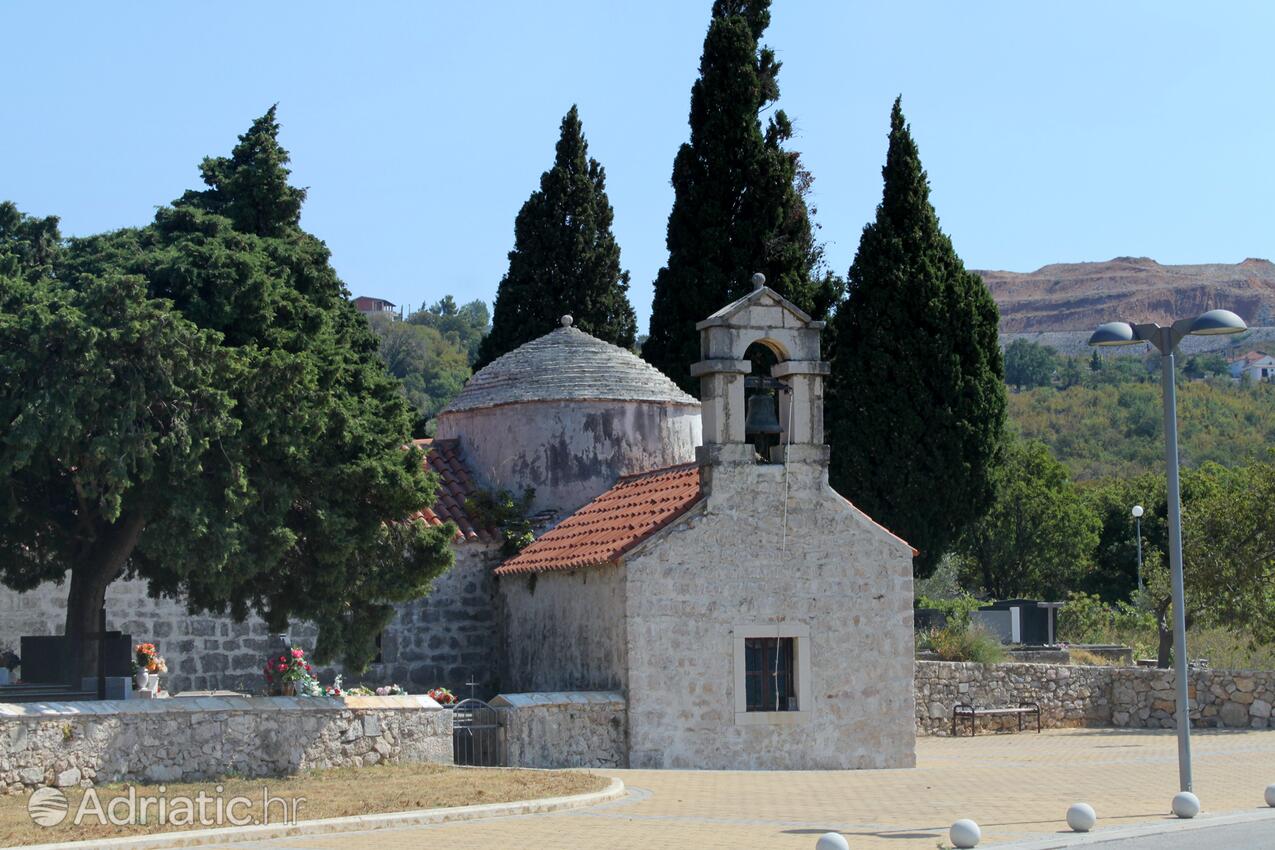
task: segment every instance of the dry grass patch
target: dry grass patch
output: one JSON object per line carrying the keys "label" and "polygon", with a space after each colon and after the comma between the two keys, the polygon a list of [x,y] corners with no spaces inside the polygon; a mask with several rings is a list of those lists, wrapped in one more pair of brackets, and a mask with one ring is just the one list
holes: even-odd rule
{"label": "dry grass patch", "polygon": [[[0,797],[0,846],[103,838],[232,825],[223,818],[221,824],[201,822],[198,808],[191,808],[191,822],[184,822],[177,799],[205,796],[207,817],[216,819],[217,799],[246,798],[251,805],[237,807],[233,813],[260,821],[265,796],[290,800],[305,798],[296,805],[299,820],[517,801],[578,794],[604,789],[610,780],[592,773],[456,767],[432,765],[385,765],[370,767],[307,771],[291,777],[248,779],[230,777],[219,781],[157,785],[115,784],[96,788],[103,811],[109,812],[110,800],[128,797],[130,786],[138,797],[163,797],[168,807],[166,823],[160,823],[156,806],[151,806],[146,824],[116,826],[91,817],[77,826],[71,822],[86,793],[79,788],[68,791],[69,813],[60,825],[45,828],[34,824],[28,812],[28,794]],[[270,823],[285,821],[283,802],[271,804]],[[124,802],[116,803],[122,813]]]}

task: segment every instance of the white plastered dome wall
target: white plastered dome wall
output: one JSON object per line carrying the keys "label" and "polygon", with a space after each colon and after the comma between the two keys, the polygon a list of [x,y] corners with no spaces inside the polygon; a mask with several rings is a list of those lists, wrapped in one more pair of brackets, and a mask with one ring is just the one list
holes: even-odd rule
{"label": "white plastered dome wall", "polygon": [[535,490],[532,511],[552,510],[564,517],[606,490],[622,475],[694,461],[702,436],[700,403],[659,371],[629,351],[580,331],[565,316],[561,327],[502,356],[474,375],[454,401],[438,415],[436,439],[459,439],[467,464],[483,488],[521,493],[527,487]]}

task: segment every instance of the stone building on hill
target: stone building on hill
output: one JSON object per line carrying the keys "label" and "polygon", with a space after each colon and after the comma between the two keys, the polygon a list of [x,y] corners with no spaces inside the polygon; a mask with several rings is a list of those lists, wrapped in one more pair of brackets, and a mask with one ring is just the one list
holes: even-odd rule
{"label": "stone building on hill", "polygon": [[[400,606],[365,682],[398,681],[416,691],[439,685],[512,704],[534,704],[542,691],[583,704],[623,705],[615,762],[639,767],[820,769],[904,767],[914,764],[914,723],[911,548],[829,488],[823,426],[822,324],[771,290],[762,286],[700,323],[703,359],[691,368],[702,381],[702,404],[637,356],[579,331],[565,316],[562,326],[496,360],[475,375],[439,417],[436,439],[420,443],[440,483],[436,503],[421,515],[426,522],[455,524],[455,564],[426,599]],[[259,665],[271,639],[261,622],[190,616],[174,601],[148,599],[136,582],[117,582],[108,595],[108,626],[156,643],[170,663],[169,690],[220,688],[260,690]],[[49,586],[0,598],[0,644],[62,628],[65,588]],[[484,492],[535,490],[530,507],[540,536],[512,558],[504,555],[502,534],[470,501]],[[749,412],[769,404],[770,423],[758,434]],[[290,637],[304,646],[313,634],[302,625]],[[752,375],[753,363],[773,362],[768,375]]]}

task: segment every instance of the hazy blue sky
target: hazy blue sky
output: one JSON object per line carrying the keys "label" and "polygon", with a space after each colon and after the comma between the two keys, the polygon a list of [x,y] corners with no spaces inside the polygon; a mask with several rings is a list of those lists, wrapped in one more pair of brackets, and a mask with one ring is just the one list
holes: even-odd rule
{"label": "hazy blue sky", "polygon": [[[445,294],[490,300],[506,265],[515,214],[550,162],[561,116],[578,102],[592,154],[605,165],[624,266],[632,272],[632,299],[645,330],[655,272],[664,261],[672,156],[686,137],[689,102],[711,0],[357,3],[345,2],[0,2],[0,46],[7,71],[0,137],[0,195],[32,214],[58,214],[72,236],[147,222],[158,206],[198,183],[197,164],[204,155],[227,153],[249,122],[276,101],[296,183],[310,188],[302,224],[327,242],[350,290],[416,306]],[[783,60],[780,103],[797,125],[795,144],[815,176],[815,200],[831,266],[844,273],[878,200],[890,101],[900,92],[931,179],[937,212],[968,267],[1031,270],[1047,263],[1145,254],[1163,262],[1231,262],[1275,255],[1275,70],[1271,65],[1275,4],[1132,2],[827,2],[776,0],[766,40]]]}

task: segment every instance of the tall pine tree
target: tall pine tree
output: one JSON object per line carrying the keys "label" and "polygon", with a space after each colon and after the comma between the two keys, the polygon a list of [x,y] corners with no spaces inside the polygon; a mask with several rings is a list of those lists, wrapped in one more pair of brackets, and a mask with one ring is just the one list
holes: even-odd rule
{"label": "tall pine tree", "polygon": [[560,316],[570,313],[577,328],[626,349],[634,347],[637,321],[627,297],[629,274],[620,268],[620,249],[611,230],[614,215],[605,191],[605,170],[596,160],[590,158],[577,108],[574,104],[563,119],[553,167],[541,176],[540,187],[522,206],[515,223],[515,247],[509,254],[509,269],[500,283],[495,303],[491,332],[482,340],[476,370],[503,354],[558,327]]}
{"label": "tall pine tree", "polygon": [[752,289],[751,275],[764,272],[768,285],[817,318],[825,316],[840,292],[835,278],[815,276],[819,255],[803,194],[809,185],[809,174],[802,169],[797,153],[782,147],[792,136],[792,124],[782,110],[775,112],[763,129],[759,114],[779,98],[777,76],[781,66],[771,49],[757,45],[770,20],[769,0],[716,0],[700,63],[700,76],[692,87],[690,117],[691,139],[678,150],[671,177],[676,197],[667,228],[668,264],[657,274],[649,335],[642,356],[690,392],[698,394],[698,381],[689,377],[689,365],[699,359],[699,336],[694,324]]}
{"label": "tall pine tree", "polygon": [[915,565],[918,576],[927,576],[963,529],[986,512],[993,499],[993,469],[1000,461],[1006,406],[1003,363],[998,344],[998,310],[980,277],[964,268],[929,201],[929,183],[897,99],[893,107],[882,198],[874,222],[866,226],[848,278],[848,296],[834,318],[833,371],[827,406],[832,447],[831,483],[865,511],[912,543],[921,553]]}

